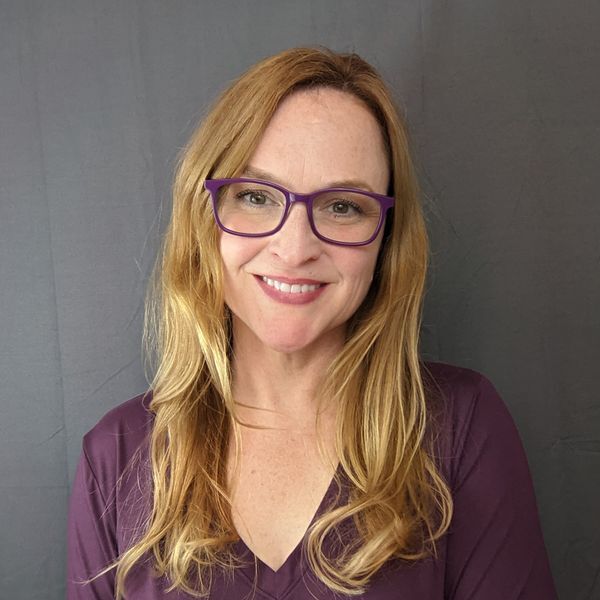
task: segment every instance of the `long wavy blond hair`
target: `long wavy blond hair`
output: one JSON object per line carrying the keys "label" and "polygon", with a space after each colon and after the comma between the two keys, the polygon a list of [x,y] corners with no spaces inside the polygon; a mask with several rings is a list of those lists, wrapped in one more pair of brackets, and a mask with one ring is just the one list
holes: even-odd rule
{"label": "long wavy blond hair", "polygon": [[[390,559],[417,560],[435,552],[435,542],[447,530],[453,509],[450,493],[436,466],[429,432],[431,420],[418,349],[423,294],[428,260],[428,241],[405,127],[378,72],[356,54],[339,54],[323,48],[295,48],[263,60],[237,79],[219,98],[182,153],[174,183],[172,216],[148,294],[145,337],[148,355],[154,359],[151,410],[155,415],[150,444],[152,508],[135,542],[116,561],[116,598],[126,597],[126,578],[137,564],[150,556],[158,576],[167,576],[172,586],[197,597],[207,597],[216,567],[231,574],[238,564],[231,545],[239,539],[232,521],[226,464],[231,435],[239,436],[231,385],[231,320],[224,299],[217,229],[203,181],[210,177],[236,177],[243,171],[281,100],[299,89],[327,86],[359,97],[380,124],[391,167],[390,192],[397,202],[389,217],[372,287],[349,324],[346,343],[327,374],[323,395],[339,407],[335,442],[341,469],[349,488],[348,501],[323,512],[307,530],[305,553],[316,576],[331,589],[346,594],[362,594],[372,576]],[[327,556],[323,540],[351,522],[355,535],[346,539],[335,556]]]}

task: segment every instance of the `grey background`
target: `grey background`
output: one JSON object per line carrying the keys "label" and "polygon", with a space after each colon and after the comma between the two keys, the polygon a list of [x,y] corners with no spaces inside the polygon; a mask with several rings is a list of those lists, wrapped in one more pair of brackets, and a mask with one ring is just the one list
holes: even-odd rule
{"label": "grey background", "polygon": [[594,1],[529,0],[307,1],[3,0],[0,5],[0,598],[57,600],[64,597],[64,557],[67,498],[83,435],[109,408],[146,389],[139,351],[144,289],[169,208],[169,188],[176,154],[213,96],[257,59],[294,45],[322,43],[338,50],[356,50],[380,69],[406,110],[414,144],[434,250],[425,314],[424,347],[429,357],[481,370],[495,383],[515,417],[530,459],[545,536],[560,597],[565,600],[600,599],[600,404],[597,391],[600,329],[599,140],[600,5]]}

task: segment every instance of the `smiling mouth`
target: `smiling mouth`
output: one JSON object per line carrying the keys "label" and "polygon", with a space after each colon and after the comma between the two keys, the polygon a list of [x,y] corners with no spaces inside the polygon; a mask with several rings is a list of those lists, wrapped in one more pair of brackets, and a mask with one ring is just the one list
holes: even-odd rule
{"label": "smiling mouth", "polygon": [[263,276],[260,278],[269,286],[281,292],[295,294],[312,292],[315,291],[325,284],[292,284],[285,282],[283,282]]}

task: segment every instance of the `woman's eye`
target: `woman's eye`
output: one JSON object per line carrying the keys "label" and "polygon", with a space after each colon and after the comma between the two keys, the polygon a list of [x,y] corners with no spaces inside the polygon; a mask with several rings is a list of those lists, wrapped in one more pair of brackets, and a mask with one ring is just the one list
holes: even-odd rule
{"label": "woman's eye", "polygon": [[356,205],[348,201],[337,201],[332,204],[331,207],[332,212],[336,214],[345,215],[359,213],[361,209]]}
{"label": "woman's eye", "polygon": [[348,205],[340,202],[333,204],[333,211],[339,214],[347,214],[349,207]]}
{"label": "woman's eye", "polygon": [[268,203],[269,199],[266,194],[260,192],[252,191],[245,191],[247,192],[242,192],[237,195],[238,199],[240,199],[251,204],[256,205],[263,205]]}

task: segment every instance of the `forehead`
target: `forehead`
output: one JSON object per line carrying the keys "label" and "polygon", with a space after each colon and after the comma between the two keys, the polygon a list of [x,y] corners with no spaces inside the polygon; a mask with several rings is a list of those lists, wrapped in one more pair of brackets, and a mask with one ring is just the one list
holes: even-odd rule
{"label": "forehead", "polygon": [[364,178],[381,193],[386,193],[388,177],[388,160],[379,123],[364,103],[352,94],[332,88],[316,88],[296,91],[285,99],[277,109],[262,136],[248,166],[276,174],[281,179],[302,189],[325,185],[330,181]]}

